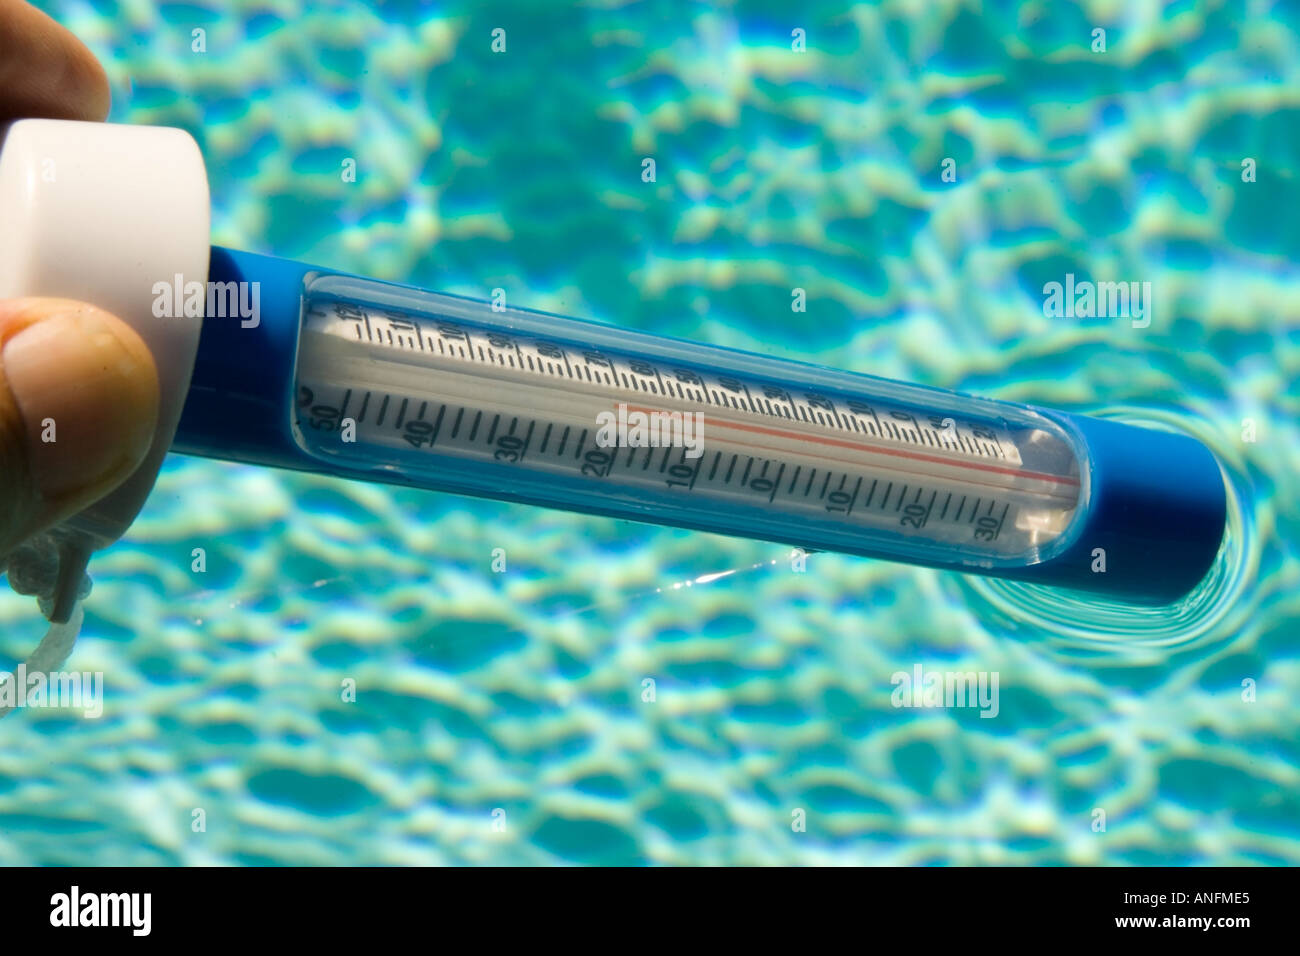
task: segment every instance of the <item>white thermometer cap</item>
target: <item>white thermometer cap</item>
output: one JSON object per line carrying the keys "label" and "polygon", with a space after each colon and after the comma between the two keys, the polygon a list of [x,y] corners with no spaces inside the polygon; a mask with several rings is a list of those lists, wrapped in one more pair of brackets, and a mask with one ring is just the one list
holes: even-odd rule
{"label": "white thermometer cap", "polygon": [[[0,290],[0,298],[43,296],[77,299],[109,311],[132,326],[153,353],[160,386],[160,412],[154,441],[138,469],[116,490],[60,527],[81,540],[87,552],[115,541],[135,518],[148,495],[174,435],[188,389],[203,316],[155,315],[156,284],[206,283],[210,251],[210,204],[205,165],[192,136],[179,129],[26,118],[0,128]],[[60,587],[76,590],[81,577]]]}

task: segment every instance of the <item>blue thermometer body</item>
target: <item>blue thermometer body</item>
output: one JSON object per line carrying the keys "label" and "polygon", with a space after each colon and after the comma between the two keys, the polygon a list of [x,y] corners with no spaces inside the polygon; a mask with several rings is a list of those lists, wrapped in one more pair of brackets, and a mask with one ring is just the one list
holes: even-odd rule
{"label": "blue thermometer body", "polygon": [[1219,552],[1227,504],[1219,465],[1204,444],[1183,435],[859,375],[396,285],[214,246],[209,283],[258,283],[260,311],[256,321],[207,316],[173,451],[519,502],[1008,578],[1097,592],[1132,604],[1166,604],[1186,596],[1203,578]]}

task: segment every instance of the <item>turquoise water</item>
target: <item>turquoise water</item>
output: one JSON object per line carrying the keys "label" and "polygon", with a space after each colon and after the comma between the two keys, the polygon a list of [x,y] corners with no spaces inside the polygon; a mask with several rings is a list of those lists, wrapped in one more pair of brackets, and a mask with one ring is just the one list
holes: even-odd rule
{"label": "turquoise water", "polygon": [[[0,863],[1300,864],[1300,391],[1300,228],[1300,17],[1284,2],[905,3],[783,4],[329,3],[162,4],[70,1],[43,6],[96,50],[114,83],[113,121],[182,126],[198,139],[210,167],[216,243],[479,297],[500,286],[513,303],[932,385],[1185,429],[1218,452],[1232,487],[1232,522],[1219,567],[1185,605],[1154,611],[870,560],[817,554],[799,574],[776,545],[174,456],[128,536],[94,560],[85,631],[68,667],[105,673],[105,716],[28,709],[0,722]],[[1153,283],[1153,322],[1044,317],[1041,287],[1066,276]],[[892,674],[915,669],[998,673],[1000,712],[892,706]],[[0,667],[23,656],[41,631],[32,606],[6,591],[0,597]],[[790,312],[792,288],[807,290],[807,313]],[[192,549],[206,549],[207,571],[191,571]],[[656,159],[656,182],[642,182],[643,158]],[[1106,52],[1092,52],[1094,27],[1106,29]]]}

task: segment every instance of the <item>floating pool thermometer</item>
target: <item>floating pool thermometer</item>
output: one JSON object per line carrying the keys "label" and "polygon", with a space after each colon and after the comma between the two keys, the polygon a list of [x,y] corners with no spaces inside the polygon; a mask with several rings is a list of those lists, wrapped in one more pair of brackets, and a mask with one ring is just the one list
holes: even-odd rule
{"label": "floating pool thermometer", "polygon": [[60,529],[60,574],[47,597],[51,620],[67,619],[90,552],[116,539],[136,516],[167,450],[521,502],[1091,591],[1134,604],[1167,604],[1186,596],[1212,567],[1224,533],[1226,500],[1219,464],[1203,444],[1185,435],[878,379],[366,279],[293,262],[209,246],[208,189],[201,155],[186,133],[170,129],[31,120],[10,125],[0,158],[0,297],[54,295],[90,301],[130,321],[154,350],[164,402],[154,449],[138,473],[116,492]]}

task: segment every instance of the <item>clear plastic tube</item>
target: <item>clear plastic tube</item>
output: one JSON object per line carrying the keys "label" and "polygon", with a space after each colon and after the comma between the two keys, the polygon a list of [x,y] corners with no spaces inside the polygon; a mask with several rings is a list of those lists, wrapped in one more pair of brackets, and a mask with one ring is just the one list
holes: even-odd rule
{"label": "clear plastic tube", "polygon": [[556,506],[759,537],[801,546],[990,567],[1038,563],[1067,537],[1085,491],[1077,447],[1059,426],[1028,409],[691,343],[636,334],[569,319],[492,308],[490,304],[345,276],[322,275],[305,284],[296,371],[294,437],[304,453],[330,464],[398,471],[408,480],[485,495],[501,493]]}

